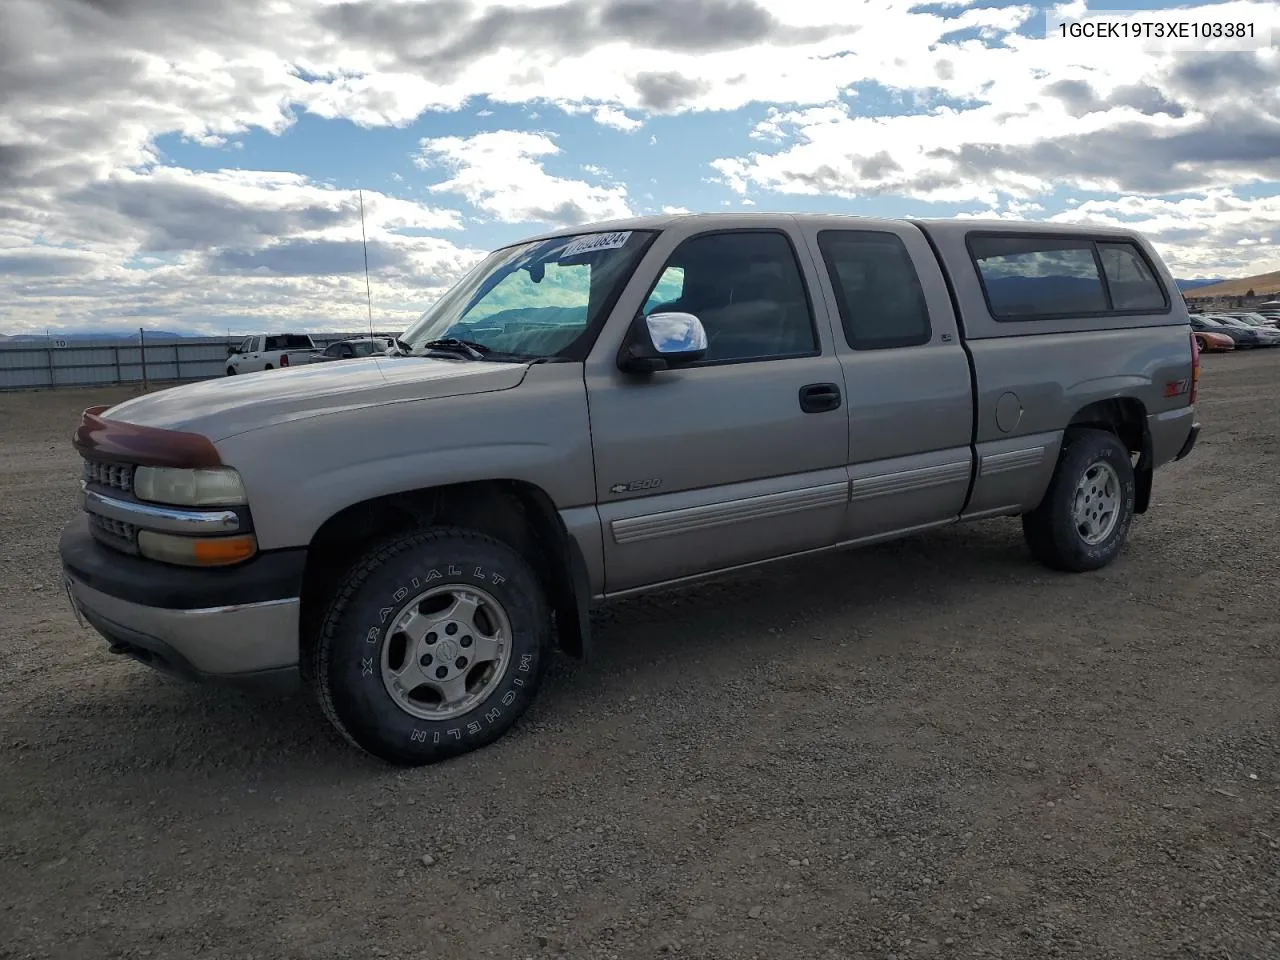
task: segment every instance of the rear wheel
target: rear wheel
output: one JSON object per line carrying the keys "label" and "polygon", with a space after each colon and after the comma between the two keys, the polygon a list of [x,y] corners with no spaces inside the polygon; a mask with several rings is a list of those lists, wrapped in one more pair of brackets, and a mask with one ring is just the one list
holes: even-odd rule
{"label": "rear wheel", "polygon": [[1097,429],[1078,429],[1068,433],[1056,470],[1044,498],[1035,510],[1023,516],[1024,537],[1034,557],[1051,568],[1071,572],[1081,572],[1098,569],[1111,563],[1122,549],[1131,525],[1136,493],[1135,477],[1129,451],[1114,433]]}
{"label": "rear wheel", "polygon": [[273,366],[271,364],[267,364],[264,366],[264,370],[272,370]]}
{"label": "rear wheel", "polygon": [[551,615],[536,574],[516,551],[489,536],[454,528],[438,528],[405,535],[380,545],[355,564],[342,579],[322,623],[310,673],[317,698],[326,716],[354,745],[386,761],[406,765],[428,764],[468,752],[496,741],[514,725],[536,696],[549,650]]}

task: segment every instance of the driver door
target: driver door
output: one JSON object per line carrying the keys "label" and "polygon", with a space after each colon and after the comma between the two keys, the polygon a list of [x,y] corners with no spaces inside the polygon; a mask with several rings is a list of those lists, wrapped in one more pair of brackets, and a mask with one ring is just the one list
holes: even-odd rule
{"label": "driver door", "polygon": [[[812,295],[816,279],[802,241],[774,223],[769,226],[688,234],[692,228],[669,228],[656,241],[619,304],[587,363],[586,375],[599,510],[604,538],[606,593],[611,594],[832,545],[837,539],[848,501],[847,453],[849,424],[840,363],[834,354],[830,322],[822,299]],[[643,376],[619,371],[616,356],[640,296],[641,312],[684,311],[698,315],[709,337],[705,361]]]}

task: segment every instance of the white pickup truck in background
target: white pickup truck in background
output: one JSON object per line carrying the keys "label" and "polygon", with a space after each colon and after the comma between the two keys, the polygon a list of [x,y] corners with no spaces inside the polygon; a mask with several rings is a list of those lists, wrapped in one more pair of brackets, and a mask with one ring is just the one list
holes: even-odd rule
{"label": "white pickup truck in background", "polygon": [[253,335],[246,337],[237,345],[229,346],[226,372],[228,376],[232,375],[306,364],[319,352],[309,335],[303,334],[278,334],[274,335]]}

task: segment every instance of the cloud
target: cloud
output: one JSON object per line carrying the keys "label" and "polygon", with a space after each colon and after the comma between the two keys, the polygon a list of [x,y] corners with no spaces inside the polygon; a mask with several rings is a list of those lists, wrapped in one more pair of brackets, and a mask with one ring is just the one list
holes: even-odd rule
{"label": "cloud", "polygon": [[400,66],[413,68],[435,82],[444,83],[475,62],[503,51],[533,51],[552,58],[572,56],[601,45],[622,44],[632,48],[699,54],[731,50],[768,42],[778,45],[812,44],[859,29],[851,24],[790,26],[754,0],[701,0],[695,3],[672,3],[668,0],[581,0],[532,6],[480,6],[461,0],[438,0],[432,3],[406,3],[399,0],[367,0],[329,4],[317,15],[321,25],[342,36],[345,42],[390,54]]}
{"label": "cloud", "polygon": [[643,126],[643,121],[630,116],[624,111],[612,106],[587,102],[579,103],[564,101],[555,104],[564,112],[573,115],[589,115],[600,125],[628,133],[636,131]]}
{"label": "cloud", "polygon": [[[325,328],[365,310],[364,265],[358,194],[290,173],[234,170],[203,172],[167,167],[122,172],[73,191],[56,204],[15,206],[10,230],[0,230],[0,297],[12,327],[38,328],[55,318],[59,326],[117,325],[120,318],[164,317],[167,325],[225,333],[227,318],[236,318],[236,326],[313,318]],[[364,191],[365,221],[375,301],[385,320],[407,323],[484,253],[422,232],[458,230],[460,214],[372,191]],[[34,245],[23,235],[39,232],[44,243]]]}
{"label": "cloud", "polygon": [[[894,195],[946,202],[993,201],[1000,194],[1024,198],[1048,194],[1060,185],[1095,191],[1173,193],[1280,180],[1280,59],[1273,51],[1136,57],[1123,64],[1108,63],[1088,71],[1076,64],[1053,63],[1054,41],[1027,42],[1023,38],[1008,51],[988,51],[994,70],[977,102],[939,105],[926,111],[884,115],[858,114],[848,102],[791,111],[773,107],[755,131],[760,139],[783,144],[780,150],[717,159],[712,164],[727,185],[741,194],[755,188],[794,194],[832,194],[848,198]],[[950,95],[977,95],[957,68]],[[1030,92],[1024,78],[1040,74],[1049,81]]]}
{"label": "cloud", "polygon": [[[150,251],[201,250],[213,247],[260,244],[279,237],[359,234],[360,203],[356,191],[333,188],[293,173],[230,170],[202,172],[160,166],[141,172],[123,171],[68,195],[69,204],[119,218],[121,230],[141,230],[140,247]],[[460,229],[462,220],[456,211],[436,209],[371,191],[364,195],[365,220],[380,229]]]}
{"label": "cloud", "polygon": [[27,277],[70,277],[91,273],[98,264],[94,257],[80,251],[29,245],[18,247],[0,249],[0,275],[13,275]]}
{"label": "cloud", "polygon": [[1072,117],[1078,118],[1094,112],[1104,111],[1112,107],[1130,107],[1146,115],[1165,114],[1170,117],[1179,118],[1185,115],[1185,108],[1151,85],[1144,83],[1131,84],[1116,88],[1106,98],[1100,97],[1087,81],[1076,79],[1063,79],[1044,87],[1044,94],[1060,99]]}
{"label": "cloud", "polygon": [[632,82],[638,97],[638,104],[641,108],[656,112],[669,111],[694,99],[710,90],[712,85],[706,80],[688,77],[676,71],[655,72],[645,71],[634,75]]}
{"label": "cloud", "polygon": [[544,170],[540,159],[562,153],[550,135],[505,130],[483,133],[468,138],[448,137],[421,140],[419,166],[426,170],[437,164],[449,170],[453,176],[428,188],[434,193],[458,193],[470,203],[505,223],[538,222],[559,226],[631,216],[625,186],[596,186],[585,181],[554,176]]}
{"label": "cloud", "polygon": [[[211,333],[285,326],[318,331],[361,329],[368,323],[360,242],[293,241],[254,250],[221,250],[206,256],[190,254],[158,266],[127,266],[113,264],[82,275],[0,275],[0,288],[10,300],[11,332],[42,328],[49,323],[62,328],[127,327],[138,318],[163,318],[165,328]],[[420,238],[370,244],[373,307],[376,327],[402,330],[453,282],[482,257],[484,252]]]}
{"label": "cloud", "polygon": [[380,240],[366,245],[358,241],[288,240],[259,249],[227,249],[218,251],[209,258],[208,267],[211,273],[248,274],[263,274],[279,276],[320,276],[355,272],[363,269],[366,251],[370,273],[380,273],[393,268],[403,268],[407,262],[406,251]]}
{"label": "cloud", "polygon": [[1274,269],[1280,257],[1280,195],[1245,199],[1226,189],[1215,189],[1200,196],[1171,198],[1135,196],[1084,201],[1047,218],[1057,222],[1123,226],[1139,230],[1152,239],[1162,255],[1181,276],[1232,274],[1249,275]]}
{"label": "cloud", "polygon": [[[340,170],[341,187],[288,170],[183,170],[174,158],[203,154],[199,166],[288,166],[289,144],[253,152],[310,113],[308,136],[330,118],[335,136],[362,137],[367,128],[406,126],[434,114],[417,156],[425,177],[392,189],[441,201],[423,204],[372,189],[364,194],[371,272],[388,315],[405,316],[473,261],[490,239],[459,231],[518,223],[572,224],[628,214],[635,191],[669,155],[695,194],[679,193],[693,207],[778,206],[800,196],[848,205],[872,196],[907,213],[927,201],[1008,215],[1121,217],[1143,202],[1141,217],[1179,265],[1218,272],[1276,266],[1274,193],[1280,178],[1280,52],[1149,52],[1140,45],[1045,39],[1037,7],[986,0],[880,0],[874,11],[816,0],[277,0],[268,5],[242,0],[6,0],[0,40],[0,309],[10,325],[46,325],[51,311],[92,323],[138,315],[173,316],[197,325],[218,317],[327,317],[364,306],[359,208],[350,177],[361,173],[382,184],[402,157],[345,149],[308,157],[308,169]],[[492,115],[559,118],[554,106],[605,128],[597,138],[530,130],[474,131]],[[1280,23],[1276,0],[1230,0],[1181,8],[1178,18]],[[761,120],[750,130],[687,115],[745,109]],[[626,160],[604,151],[650,122],[663,126],[659,153],[652,132],[632,139]],[[1056,10],[1079,16],[1087,5],[1075,1]],[[1063,187],[1082,195],[1062,211]]]}

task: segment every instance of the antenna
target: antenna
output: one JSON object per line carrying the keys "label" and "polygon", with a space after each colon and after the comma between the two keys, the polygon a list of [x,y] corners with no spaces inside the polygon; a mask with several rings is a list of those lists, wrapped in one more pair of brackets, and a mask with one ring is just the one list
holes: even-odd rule
{"label": "antenna", "polygon": [[373,321],[372,316],[371,293],[368,264],[367,241],[365,230],[364,209],[363,208],[362,189],[358,191],[360,210],[364,264],[368,312],[369,337],[373,338]]}

